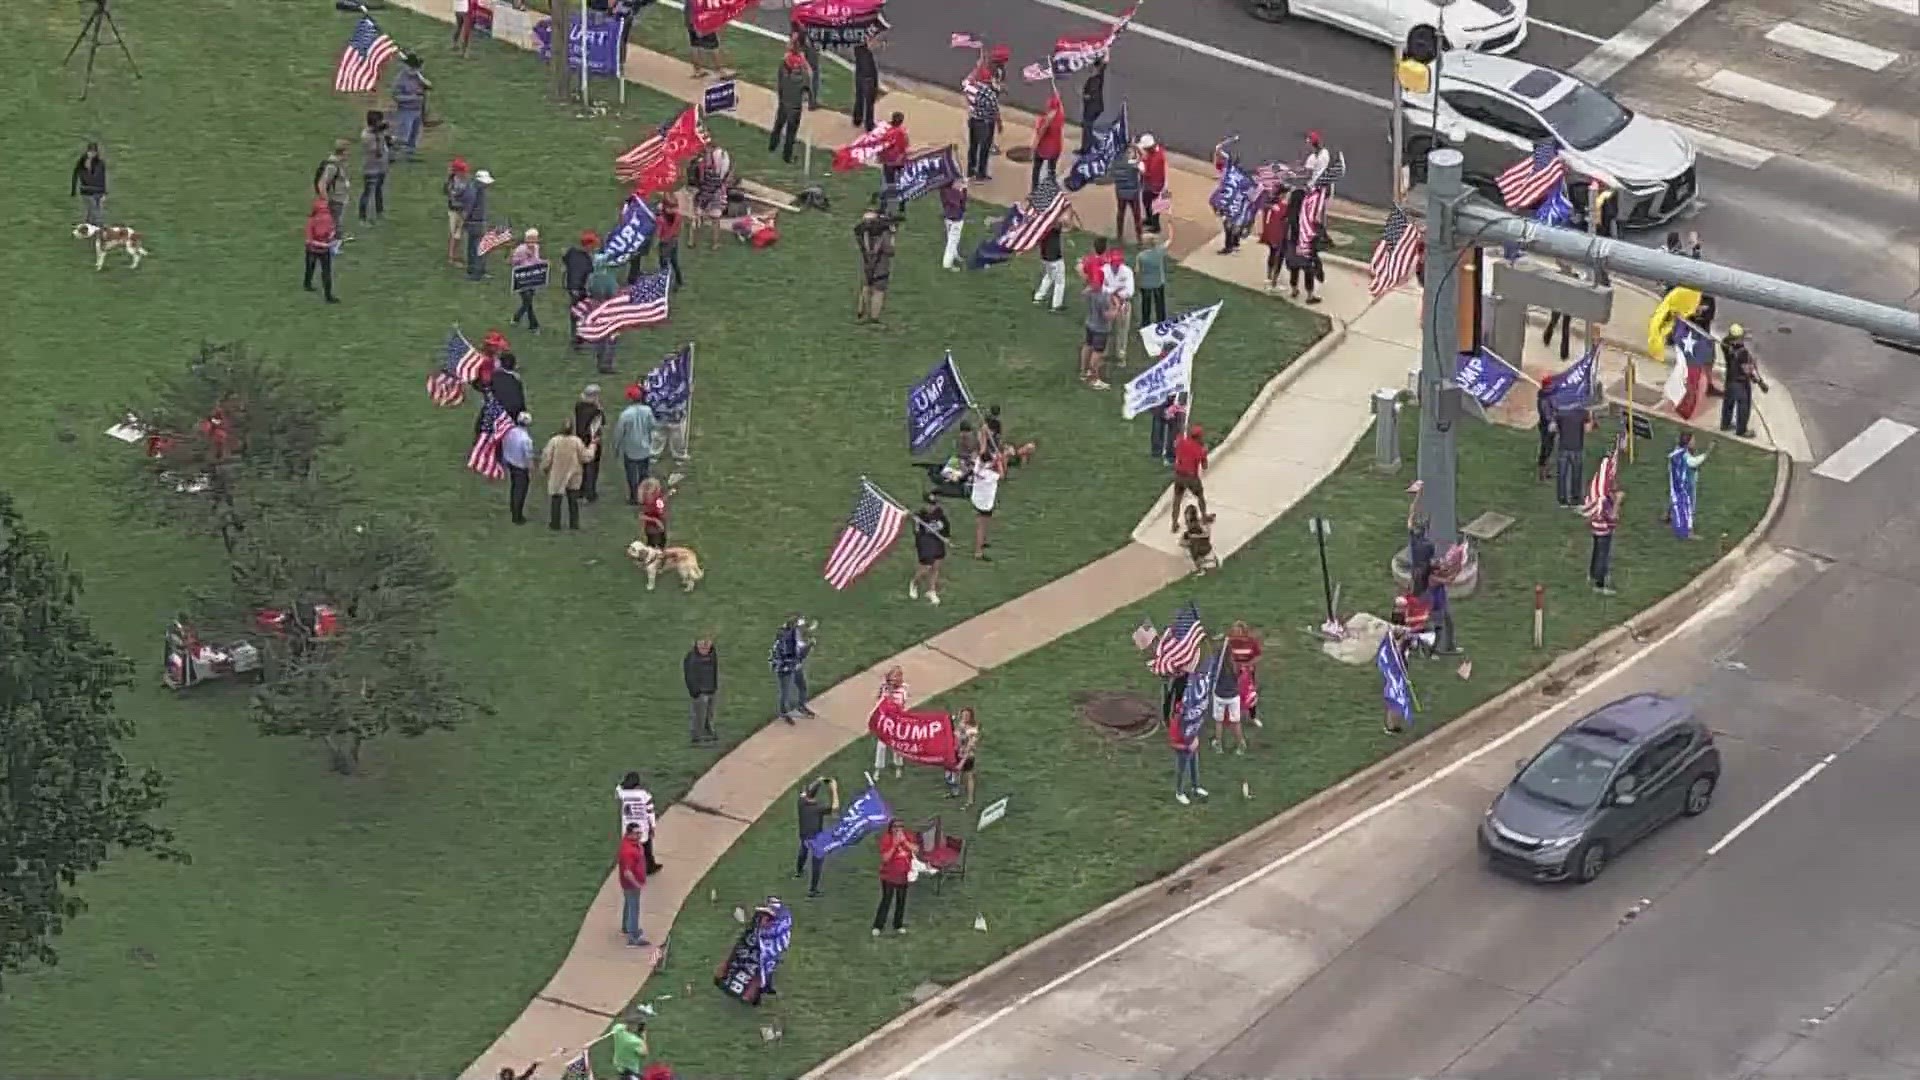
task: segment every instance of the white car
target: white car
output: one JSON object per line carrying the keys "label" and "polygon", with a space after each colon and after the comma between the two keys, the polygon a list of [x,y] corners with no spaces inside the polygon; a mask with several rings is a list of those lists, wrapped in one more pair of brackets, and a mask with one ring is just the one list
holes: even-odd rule
{"label": "white car", "polygon": [[1440,33],[1444,49],[1504,54],[1518,48],[1525,40],[1528,24],[1528,0],[1246,0],[1251,14],[1265,21],[1279,21],[1292,17],[1327,23],[1388,44],[1401,45],[1416,26],[1432,27]]}

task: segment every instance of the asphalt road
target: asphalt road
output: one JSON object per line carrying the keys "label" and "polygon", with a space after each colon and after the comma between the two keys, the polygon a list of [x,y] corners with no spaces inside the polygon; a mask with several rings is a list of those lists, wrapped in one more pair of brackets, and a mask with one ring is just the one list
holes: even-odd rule
{"label": "asphalt road", "polygon": [[[932,1028],[959,1038],[910,1076],[1112,1074],[1222,1079],[1235,1076],[1847,1080],[1920,1077],[1920,792],[1920,665],[1913,664],[1908,616],[1920,608],[1920,437],[1898,443],[1846,480],[1814,466],[1883,420],[1920,429],[1920,359],[1874,345],[1861,333],[1725,303],[1720,319],[1747,325],[1770,378],[1792,389],[1815,459],[1795,465],[1794,495],[1772,541],[1781,551],[1755,591],[1594,692],[1586,704],[1644,688],[1694,696],[1724,741],[1727,774],[1715,809],[1638,847],[1588,889],[1538,889],[1488,874],[1471,849],[1471,823],[1512,764],[1481,762],[1393,829],[1274,873],[1243,899],[1176,924],[1062,982],[1114,935],[1063,944],[996,987],[983,987]],[[1699,230],[1712,260],[1889,303],[1912,305],[1920,294],[1920,79],[1920,22],[1871,0],[1718,0],[1607,81],[1625,101],[1705,131],[1721,156],[1701,158],[1702,206],[1677,228]],[[1292,156],[1305,128],[1317,127],[1351,159],[1343,195],[1380,203],[1386,194],[1385,110],[1354,95],[1386,96],[1388,49],[1312,24],[1265,25],[1242,15],[1233,0],[1147,5],[1146,24],[1330,85],[1332,90],[1133,35],[1118,48],[1108,96],[1173,148],[1202,155],[1221,134],[1242,132],[1252,153]],[[947,33],[965,29],[1011,42],[1018,65],[1089,21],[1028,0],[981,0],[969,26],[929,0],[894,0],[891,68],[927,81],[956,82],[970,58],[946,48]],[[1571,67],[1646,5],[1536,0],[1533,15],[1577,33],[1535,27],[1520,56]],[[1900,58],[1876,70],[1793,54],[1765,37],[1787,17],[1860,36]],[[1820,124],[1701,91],[1720,63],[1831,106]],[[1831,763],[1712,855],[1708,849],[1831,754]],[[880,1076],[912,1059],[905,1048],[852,1066]],[[1041,92],[1020,86],[1015,102],[1035,109]]]}

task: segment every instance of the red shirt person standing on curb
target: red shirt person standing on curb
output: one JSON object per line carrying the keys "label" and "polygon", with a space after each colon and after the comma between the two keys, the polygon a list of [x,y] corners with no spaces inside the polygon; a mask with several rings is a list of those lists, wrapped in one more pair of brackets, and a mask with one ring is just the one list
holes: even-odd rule
{"label": "red shirt person standing on curb", "polygon": [[1164,148],[1160,147],[1151,133],[1141,135],[1137,143],[1140,154],[1143,202],[1146,209],[1145,226],[1151,230],[1160,230],[1160,216],[1155,204],[1167,193],[1167,157]]}
{"label": "red shirt person standing on curb", "polygon": [[1197,425],[1190,428],[1174,442],[1172,528],[1177,533],[1180,527],[1180,510],[1186,494],[1192,493],[1203,518],[1210,523],[1214,516],[1208,513],[1202,478],[1208,463],[1208,452],[1203,439],[1205,431]]}

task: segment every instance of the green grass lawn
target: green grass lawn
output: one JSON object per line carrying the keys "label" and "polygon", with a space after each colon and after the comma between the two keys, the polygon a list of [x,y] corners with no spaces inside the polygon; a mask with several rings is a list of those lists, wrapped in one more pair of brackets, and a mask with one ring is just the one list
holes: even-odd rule
{"label": "green grass lawn", "polygon": [[[1379,678],[1371,666],[1348,667],[1323,655],[1304,629],[1321,619],[1322,585],[1307,516],[1324,515],[1336,523],[1331,572],[1346,585],[1343,606],[1385,614],[1393,595],[1384,571],[1390,552],[1403,543],[1408,472],[1386,477],[1371,471],[1371,445],[1363,444],[1341,470],[1215,574],[1190,579],[945,695],[941,707],[976,707],[983,728],[979,805],[1010,795],[1008,818],[982,835],[967,876],[936,897],[929,882],[914,886],[908,938],[868,936],[877,893],[873,842],[829,859],[824,899],[803,899],[804,883],[790,879],[796,840],[791,791],[714,869],[674,928],[670,962],[642,999],[670,993],[651,1025],[656,1056],[693,1075],[757,1080],[796,1076],[909,1007],[911,992],[926,980],[948,985],[1089,909],[1167,872],[1396,749],[1403,741],[1383,734]],[[1458,716],[1686,581],[1756,523],[1769,499],[1773,458],[1732,444],[1715,451],[1701,479],[1700,542],[1677,542],[1657,518],[1664,506],[1666,427],[1622,476],[1630,497],[1616,546],[1618,597],[1600,598],[1582,581],[1590,543],[1584,521],[1553,505],[1550,486],[1533,482],[1533,434],[1474,425],[1461,442],[1462,521],[1492,509],[1515,516],[1516,524],[1483,551],[1484,588],[1456,606],[1459,639],[1474,661],[1470,682],[1459,679],[1454,662],[1415,660],[1409,672],[1429,727]],[[1076,698],[1085,691],[1132,691],[1158,705],[1159,686],[1127,639],[1144,616],[1160,626],[1189,598],[1215,633],[1240,618],[1263,630],[1262,729],[1248,728],[1253,748],[1246,758],[1204,751],[1200,777],[1212,798],[1187,808],[1171,800],[1171,762],[1163,730],[1135,743],[1094,734],[1076,713]],[[778,975],[779,996],[756,1012],[724,998],[711,985],[711,972],[738,932],[730,913],[773,892],[787,898],[796,911],[795,941]],[[898,816],[917,825],[937,814],[972,820],[943,798],[938,772],[919,770],[881,785]],[[826,765],[850,799],[871,763],[871,741],[863,740]],[[1548,648],[1530,647],[1534,583],[1549,587]],[[784,1037],[763,1043],[759,1025],[778,1019]],[[1409,422],[1404,453],[1412,461],[1415,425]]]}
{"label": "green grass lawn", "polygon": [[[716,755],[687,748],[678,659],[697,632],[714,631],[723,659],[720,729],[729,746],[770,718],[766,649],[780,616],[800,606],[826,621],[814,677],[820,687],[1120,546],[1165,479],[1116,400],[1073,385],[1079,319],[1031,307],[1034,261],[975,275],[940,272],[934,213],[916,206],[896,263],[889,329],[855,328],[850,216],[875,178],[829,181],[834,216],[791,215],[775,249],[683,253],[689,281],[669,328],[628,335],[617,379],[566,353],[559,302],[540,303],[554,327],[538,338],[505,325],[513,305],[503,279],[471,287],[445,266],[440,178],[453,152],[495,173],[494,214],[546,232],[552,258],[583,227],[607,231],[620,198],[610,160],[678,106],[637,88],[623,119],[579,120],[545,102],[542,69],[524,53],[486,42],[466,64],[447,56],[444,26],[394,9],[381,25],[425,53],[447,124],[428,133],[423,163],[400,167],[389,183],[390,218],[347,246],[335,308],[299,290],[301,231],[315,164],[373,101],[331,94],[330,73],[352,21],[325,5],[208,0],[188,8],[115,7],[144,79],[105,49],[89,100],[58,63],[85,13],[41,4],[0,7],[0,111],[18,184],[9,204],[17,242],[0,250],[13,394],[3,435],[9,493],[87,575],[97,628],[141,664],[142,686],[121,700],[143,729],[130,754],[173,780],[168,822],[195,861],[187,868],[123,859],[80,885],[92,907],[60,942],[61,966],[10,980],[0,1008],[0,1075],[198,1077],[244,1064],[285,1077],[451,1075],[496,1036],[552,973],[611,859],[610,786],[625,769],[641,768],[665,801],[680,794]],[[372,745],[360,777],[332,777],[318,748],[256,735],[236,687],[208,686],[178,698],[157,691],[161,629],[190,591],[223,573],[213,547],[122,516],[105,477],[131,449],[100,434],[154,373],[185,362],[202,341],[239,339],[278,359],[344,406],[344,454],[368,503],[431,522],[462,582],[439,645],[466,685],[498,714],[457,733]],[[543,440],[587,381],[618,387],[685,340],[698,342],[693,477],[675,502],[674,537],[700,550],[709,575],[697,594],[645,593],[621,552],[635,527],[618,500],[590,509],[582,535],[507,528],[503,491],[463,471],[473,409],[433,410],[421,384],[454,322],[475,336],[503,326],[518,351]],[[905,554],[844,595],[826,590],[817,571],[864,472],[905,500],[921,490],[903,445],[903,391],[950,347],[982,403],[1004,402],[1011,431],[1040,441],[1041,459],[1005,491],[993,565],[955,565],[941,608],[907,602]],[[1169,293],[1175,308],[1230,299],[1208,345],[1208,423],[1221,429],[1324,325],[1251,294],[1176,270]],[[90,249],[66,235],[80,208],[58,192],[84,140],[98,137],[111,161],[110,219],[139,227],[153,256],[139,271],[92,272]],[[800,180],[765,154],[762,134],[714,122],[748,176],[792,190]],[[111,1016],[115,1038],[83,1036]]]}

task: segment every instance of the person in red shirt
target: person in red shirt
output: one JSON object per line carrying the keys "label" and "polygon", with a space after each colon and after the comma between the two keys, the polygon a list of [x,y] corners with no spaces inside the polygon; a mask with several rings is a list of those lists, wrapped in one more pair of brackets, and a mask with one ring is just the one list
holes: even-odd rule
{"label": "person in red shirt", "polygon": [[904,112],[895,111],[891,114],[876,159],[882,170],[883,185],[893,187],[896,183],[899,170],[906,162],[909,154],[910,140],[905,124]]}
{"label": "person in red shirt", "polygon": [[897,934],[905,934],[907,930],[904,922],[907,896],[913,862],[920,854],[920,840],[896,819],[891,821],[879,839],[881,897],[872,928],[872,935],[877,937],[882,933],[890,908],[892,912],[892,927]]}
{"label": "person in red shirt", "polygon": [[1263,652],[1262,642],[1257,634],[1243,621],[1235,621],[1229,629],[1224,645],[1230,670],[1237,682],[1241,713],[1257,727],[1263,726],[1258,716],[1257,664]]}
{"label": "person in red shirt", "polygon": [[[678,259],[682,221],[677,194],[668,191],[659,196],[655,209],[656,226],[655,241],[658,251],[658,266],[662,269],[671,268],[671,289],[676,292],[684,286],[684,275]],[[632,261],[636,267],[641,261],[637,258]]]}
{"label": "person in red shirt", "polygon": [[621,929],[629,946],[642,947],[650,944],[641,927],[641,894],[647,878],[646,856],[640,839],[640,822],[628,822],[617,855],[617,871],[622,894]]}
{"label": "person in red shirt", "polygon": [[313,201],[305,226],[305,265],[303,287],[306,291],[314,291],[313,279],[316,268],[320,271],[325,302],[330,303],[339,302],[333,291],[332,263],[337,237],[337,227],[326,199],[317,198]]}
{"label": "person in red shirt", "polygon": [[1077,268],[1088,288],[1099,291],[1103,287],[1108,259],[1108,240],[1103,236],[1096,236],[1093,241],[1092,251],[1081,259]]}
{"label": "person in red shirt", "polygon": [[1065,115],[1063,102],[1056,90],[1050,97],[1043,113],[1036,122],[1032,144],[1033,150],[1033,163],[1030,187],[1038,187],[1043,171],[1048,178],[1057,178],[1057,165],[1063,149]]}
{"label": "person in red shirt", "polygon": [[1208,462],[1208,453],[1204,440],[1204,430],[1197,425],[1190,428],[1174,442],[1173,479],[1173,501],[1171,512],[1173,531],[1178,532],[1180,528],[1180,510],[1186,494],[1192,493],[1204,520],[1211,522],[1214,516],[1208,513],[1202,478]]}
{"label": "person in red shirt", "polygon": [[1160,230],[1160,217],[1154,206],[1165,194],[1167,189],[1167,157],[1164,148],[1160,147],[1152,133],[1140,135],[1137,144],[1140,154],[1143,202],[1146,208],[1145,227],[1150,230]]}
{"label": "person in red shirt", "polygon": [[1268,292],[1277,291],[1280,273],[1283,268],[1288,236],[1288,220],[1289,200],[1281,198],[1268,205],[1262,213],[1258,233],[1259,242],[1267,248],[1266,273],[1266,288]]}
{"label": "person in red shirt", "polygon": [[667,547],[667,491],[658,479],[650,477],[640,483],[637,493],[640,509],[640,520],[643,542],[656,550]]}

